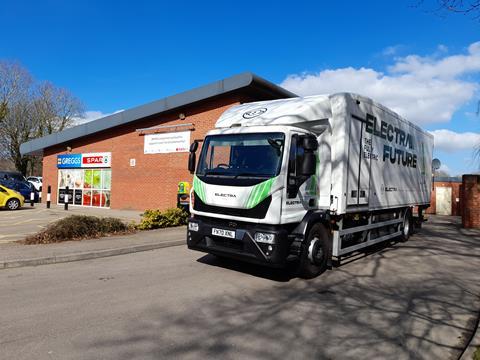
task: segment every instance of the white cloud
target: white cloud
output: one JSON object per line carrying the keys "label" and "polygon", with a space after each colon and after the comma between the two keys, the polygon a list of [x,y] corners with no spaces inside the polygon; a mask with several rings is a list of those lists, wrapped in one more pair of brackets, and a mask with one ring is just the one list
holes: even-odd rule
{"label": "white cloud", "polygon": [[450,168],[445,164],[442,163],[439,169],[438,170],[438,171],[442,171],[448,174],[452,173],[451,172]]}
{"label": "white cloud", "polygon": [[472,98],[480,87],[477,82],[461,78],[465,75],[480,73],[480,41],[470,45],[466,54],[438,57],[438,55],[430,57],[422,57],[414,54],[397,60],[385,73],[369,68],[351,68],[329,69],[316,73],[295,74],[287,76],[281,85],[291,91],[300,95],[308,95],[341,92],[356,92],[370,97],[389,107],[408,119],[419,124],[449,121],[455,111]]}
{"label": "white cloud", "polygon": [[473,151],[476,147],[480,145],[480,133],[469,132],[459,133],[450,130],[444,129],[429,131],[434,137],[434,145],[436,150],[439,150],[449,152],[464,150],[469,150]]}
{"label": "white cloud", "polygon": [[427,57],[423,57],[416,55],[410,55],[404,58],[397,60],[399,61],[388,69],[393,73],[403,73],[412,74],[420,78],[433,78],[452,79],[467,73],[478,72],[480,71],[480,41],[469,45],[467,54],[447,56],[443,58]]}
{"label": "white cloud", "polygon": [[382,50],[382,55],[387,56],[387,57],[390,56],[396,55],[399,51],[399,50],[405,46],[402,45],[392,45],[394,46],[389,46]]}
{"label": "white cloud", "polygon": [[449,52],[448,51],[448,47],[442,44],[440,44],[439,46],[438,44],[437,51],[443,53]]}
{"label": "white cloud", "polygon": [[123,108],[122,110],[118,110],[111,113],[104,113],[100,111],[90,110],[92,111],[87,111],[85,112],[83,117],[78,117],[74,119],[75,125],[79,125],[85,123],[104,117],[118,113],[123,111]]}

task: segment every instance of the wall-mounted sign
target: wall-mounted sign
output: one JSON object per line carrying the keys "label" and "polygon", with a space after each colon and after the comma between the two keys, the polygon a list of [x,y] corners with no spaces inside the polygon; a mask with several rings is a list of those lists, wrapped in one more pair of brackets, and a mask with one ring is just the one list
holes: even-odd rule
{"label": "wall-mounted sign", "polygon": [[104,152],[102,153],[94,153],[72,154],[63,154],[57,156],[57,168],[92,168],[98,167],[103,168],[107,168],[111,167],[111,152]]}
{"label": "wall-mounted sign", "polygon": [[144,154],[170,153],[181,152],[188,152],[190,144],[190,131],[184,131],[182,132],[173,132],[152,134],[148,134],[144,136]]}

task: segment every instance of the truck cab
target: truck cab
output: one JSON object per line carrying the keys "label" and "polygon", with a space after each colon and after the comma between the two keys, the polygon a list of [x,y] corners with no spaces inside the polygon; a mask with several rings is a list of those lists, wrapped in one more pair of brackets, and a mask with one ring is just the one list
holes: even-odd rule
{"label": "truck cab", "polygon": [[[308,210],[317,208],[316,197],[317,188],[312,176],[316,174],[317,143],[315,134],[291,127],[265,127],[255,126],[241,131],[237,128],[211,131],[204,141],[193,181],[192,202],[188,244],[190,248],[224,255],[273,266],[284,266],[293,238],[289,237],[291,224],[300,223]],[[196,227],[199,231],[192,231]]]}

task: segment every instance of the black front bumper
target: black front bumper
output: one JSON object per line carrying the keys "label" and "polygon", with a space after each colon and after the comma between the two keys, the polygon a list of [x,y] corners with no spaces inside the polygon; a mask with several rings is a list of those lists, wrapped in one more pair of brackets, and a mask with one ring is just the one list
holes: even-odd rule
{"label": "black front bumper", "polygon": [[[284,267],[289,253],[291,241],[288,236],[288,232],[280,226],[276,225],[269,225],[245,223],[237,222],[226,220],[201,217],[189,218],[189,222],[198,223],[198,231],[187,230],[187,244],[189,249],[191,249],[222,256],[229,257],[244,261],[274,267]],[[275,244],[258,243],[254,240],[256,232],[270,233],[275,235]],[[235,231],[235,238],[231,238],[212,235],[212,228]]]}

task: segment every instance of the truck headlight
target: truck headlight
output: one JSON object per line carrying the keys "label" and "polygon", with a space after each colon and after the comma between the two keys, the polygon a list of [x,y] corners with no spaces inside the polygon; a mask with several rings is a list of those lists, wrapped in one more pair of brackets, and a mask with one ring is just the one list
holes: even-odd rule
{"label": "truck headlight", "polygon": [[198,232],[199,228],[199,224],[195,222],[189,222],[188,224],[188,228],[191,232],[192,231]]}
{"label": "truck headlight", "polygon": [[255,241],[259,243],[274,244],[275,242],[275,234],[256,232],[254,237]]}

